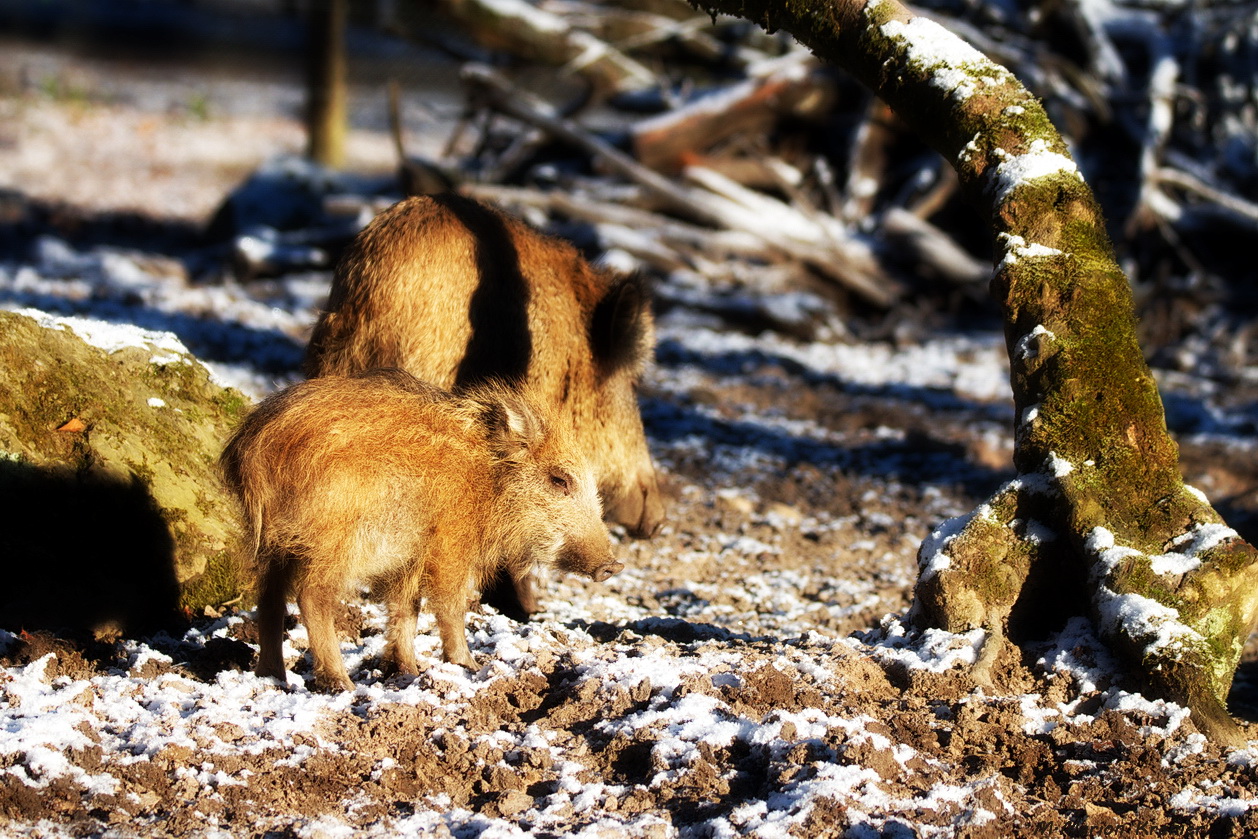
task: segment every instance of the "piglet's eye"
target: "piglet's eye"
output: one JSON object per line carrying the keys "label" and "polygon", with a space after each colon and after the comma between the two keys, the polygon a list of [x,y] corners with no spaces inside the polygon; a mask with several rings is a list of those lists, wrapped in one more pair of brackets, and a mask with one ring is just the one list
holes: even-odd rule
{"label": "piglet's eye", "polygon": [[556,471],[550,473],[549,480],[553,488],[565,495],[570,494],[571,490],[570,478],[563,472]]}

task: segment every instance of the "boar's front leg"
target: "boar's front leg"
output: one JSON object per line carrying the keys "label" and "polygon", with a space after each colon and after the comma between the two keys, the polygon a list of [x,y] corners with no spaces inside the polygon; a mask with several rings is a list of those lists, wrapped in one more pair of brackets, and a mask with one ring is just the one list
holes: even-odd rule
{"label": "boar's front leg", "polygon": [[529,566],[522,569],[512,569],[511,575],[520,607],[526,615],[530,615],[541,610],[536,593],[533,569]]}
{"label": "boar's front leg", "polygon": [[511,619],[521,622],[527,622],[533,614],[541,610],[535,588],[534,577],[531,568],[518,571],[503,568],[498,571],[481,594],[480,600]]}
{"label": "boar's front leg", "polygon": [[335,625],[335,616],[340,600],[337,592],[321,586],[310,586],[302,589],[298,596],[298,604],[307,629],[316,685],[319,689],[331,692],[339,690],[350,691],[354,687],[345,669]]}

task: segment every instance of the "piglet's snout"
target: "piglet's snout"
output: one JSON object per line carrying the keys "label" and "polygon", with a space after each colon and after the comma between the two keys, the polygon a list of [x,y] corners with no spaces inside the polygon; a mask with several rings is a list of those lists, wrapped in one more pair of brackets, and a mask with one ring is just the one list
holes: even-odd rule
{"label": "piglet's snout", "polygon": [[620,562],[614,562],[601,566],[590,573],[592,579],[598,582],[602,582],[624,569],[624,564]]}

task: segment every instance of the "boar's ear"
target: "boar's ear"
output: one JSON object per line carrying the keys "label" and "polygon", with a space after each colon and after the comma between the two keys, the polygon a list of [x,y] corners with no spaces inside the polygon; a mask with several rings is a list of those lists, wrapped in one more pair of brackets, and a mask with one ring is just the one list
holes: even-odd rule
{"label": "boar's ear", "polygon": [[544,433],[543,424],[534,411],[526,402],[513,394],[499,393],[484,402],[485,410],[483,414],[489,443],[496,459],[513,462],[521,460],[529,450],[539,443]]}
{"label": "boar's ear", "polygon": [[599,370],[606,376],[624,368],[629,368],[640,374],[645,367],[651,353],[652,329],[651,299],[649,289],[639,274],[619,276],[612,280],[606,293],[596,305],[591,317],[589,337],[592,351]]}

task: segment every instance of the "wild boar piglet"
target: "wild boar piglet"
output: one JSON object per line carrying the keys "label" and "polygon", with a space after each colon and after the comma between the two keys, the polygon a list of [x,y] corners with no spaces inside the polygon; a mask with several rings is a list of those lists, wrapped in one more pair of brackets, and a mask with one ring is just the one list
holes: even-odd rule
{"label": "wild boar piglet", "polygon": [[254,547],[251,569],[257,580],[260,652],[256,672],[261,676],[285,679],[282,644],[287,598],[294,594],[307,629],[316,685],[324,689],[351,689],[333,620],[343,598],[357,586],[368,583],[389,607],[385,661],[402,674],[417,674],[414,640],[421,598],[435,615],[445,660],[475,668],[464,633],[468,599],[500,569],[519,580],[540,562],[603,581],[623,567],[614,557],[602,514],[594,472],[565,427],[513,390],[492,382],[458,395],[422,382],[402,370],[388,369],[351,377],[329,376],[298,383],[269,397],[244,421],[228,443],[220,460],[227,482],[240,500]]}

